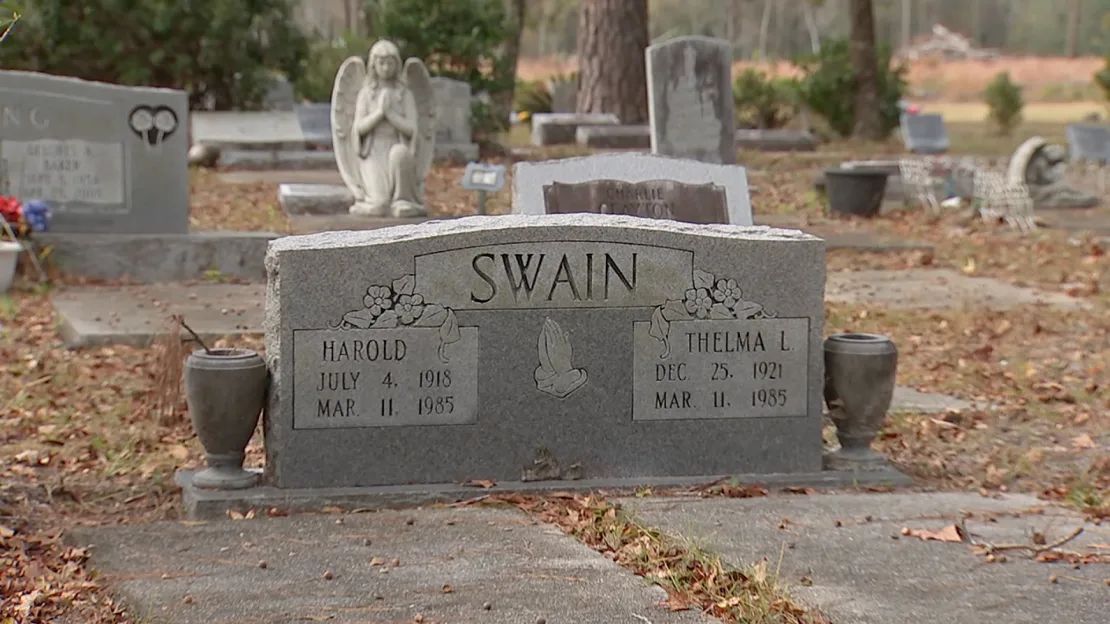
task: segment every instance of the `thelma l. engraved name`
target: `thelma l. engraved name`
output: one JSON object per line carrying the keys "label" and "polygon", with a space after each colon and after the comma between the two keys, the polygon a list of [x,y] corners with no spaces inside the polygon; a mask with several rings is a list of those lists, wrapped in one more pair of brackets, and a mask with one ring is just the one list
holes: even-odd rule
{"label": "thelma l. engraved name", "polygon": [[416,257],[417,292],[434,293],[435,299],[443,305],[455,309],[495,309],[652,306],[670,298],[681,297],[691,278],[693,251],[622,243],[566,241],[504,244],[446,251]]}
{"label": "thelma l. engraved name", "polygon": [[647,323],[634,323],[633,382],[633,421],[656,420],[805,416],[808,399],[807,383],[809,332],[808,320],[804,318],[777,318],[753,320],[699,320],[674,322],[672,350],[662,358]]}

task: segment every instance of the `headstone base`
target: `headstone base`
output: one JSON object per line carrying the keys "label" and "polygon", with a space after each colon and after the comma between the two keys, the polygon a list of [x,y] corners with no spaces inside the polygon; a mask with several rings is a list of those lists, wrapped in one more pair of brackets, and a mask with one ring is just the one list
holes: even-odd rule
{"label": "headstone base", "polygon": [[913,485],[910,477],[892,469],[875,471],[840,471],[828,470],[811,473],[642,478],[618,479],[561,480],[528,482],[499,482],[488,488],[473,487],[453,483],[443,484],[285,489],[264,485],[242,490],[214,490],[197,488],[193,481],[196,470],[179,470],[175,475],[175,483],[182,488],[182,500],[187,518],[199,520],[226,518],[229,511],[245,512],[249,510],[310,511],[331,507],[346,509],[373,510],[419,506],[437,503],[447,503],[506,493],[548,494],[554,492],[583,492],[603,490],[610,494],[631,493],[644,488],[687,488],[730,478],[739,483],[764,485],[770,487],[808,487],[831,488],[886,486],[894,487]]}
{"label": "headstone base", "polygon": [[576,140],[579,145],[592,148],[629,149],[650,149],[650,128],[646,125],[618,125],[616,126],[583,126],[578,128],[576,132]]}
{"label": "headstone base", "polygon": [[765,151],[815,151],[818,144],[817,138],[810,132],[783,129],[747,130],[737,129],[736,134],[736,144],[738,148]]}
{"label": "headstone base", "polygon": [[333,151],[293,149],[291,150],[225,150],[221,152],[218,162],[221,168],[228,170],[336,170],[335,156]]}
{"label": "headstone base", "polygon": [[458,164],[463,164],[474,161],[479,160],[479,146],[475,143],[463,144],[465,143],[443,144],[436,143],[434,147],[434,160],[437,162],[446,162]]}
{"label": "headstone base", "polygon": [[279,189],[279,204],[285,214],[290,216],[309,215],[328,215],[347,214],[354,201],[354,196],[346,186],[340,185],[318,184],[280,184]]}
{"label": "headstone base", "polygon": [[619,120],[614,114],[588,113],[537,113],[532,118],[532,128],[531,141],[534,146],[543,146],[574,143],[576,139],[576,133],[579,127],[586,126],[619,125]]}
{"label": "headstone base", "polygon": [[198,279],[214,272],[223,277],[255,281],[265,281],[264,259],[268,243],[281,235],[270,232],[233,231],[213,231],[184,234],[146,235],[124,234],[43,234],[36,237],[36,244],[52,248],[51,258],[53,265],[69,276],[108,280],[128,279],[137,283],[149,283]]}

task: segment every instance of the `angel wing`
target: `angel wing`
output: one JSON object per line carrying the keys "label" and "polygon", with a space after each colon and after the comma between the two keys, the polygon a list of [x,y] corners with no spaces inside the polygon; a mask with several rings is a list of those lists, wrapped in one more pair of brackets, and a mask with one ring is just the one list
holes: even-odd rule
{"label": "angel wing", "polygon": [[341,64],[334,82],[331,106],[331,121],[333,137],[333,147],[339,171],[346,185],[357,198],[366,193],[359,167],[357,135],[353,133],[353,127],[359,91],[365,83],[367,68],[363,59],[353,55]]}
{"label": "angel wing", "polygon": [[433,160],[435,135],[436,109],[433,90],[427,68],[419,58],[411,57],[405,61],[403,73],[405,83],[413,96],[417,110],[417,129],[413,136],[412,149],[416,172],[416,179],[419,180],[420,195],[423,200],[424,182]]}

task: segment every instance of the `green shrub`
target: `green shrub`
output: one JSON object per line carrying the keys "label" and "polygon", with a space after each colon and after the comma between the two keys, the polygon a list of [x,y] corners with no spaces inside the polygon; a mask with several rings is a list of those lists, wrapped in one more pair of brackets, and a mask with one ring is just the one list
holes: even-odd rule
{"label": "green shrub", "polygon": [[[853,130],[856,89],[853,65],[847,40],[823,41],[820,54],[800,58],[797,62],[803,72],[799,88],[801,100],[812,110],[824,118],[832,130],[842,136],[849,136]],[[905,69],[903,65],[892,65],[889,50],[884,47],[878,51],[878,83],[880,115],[884,132],[889,133],[898,127],[900,114],[898,104],[906,90]]]}
{"label": "green shrub", "polygon": [[214,0],[183,2],[179,0],[100,0],[94,3],[69,0],[34,0],[16,28],[18,45],[0,45],[0,67],[30,70],[123,84],[179,88],[189,92],[191,106],[198,108],[252,108],[260,105],[274,70],[297,76],[306,51],[306,42],[292,19],[291,0]]}
{"label": "green shrub", "polygon": [[996,127],[1001,135],[1008,135],[1020,123],[1024,104],[1020,87],[1012,82],[1008,72],[1000,72],[988,85],[984,94],[985,100],[989,108],[988,118]]}
{"label": "green shrub", "polygon": [[515,111],[527,114],[528,118],[537,113],[548,113],[553,111],[553,97],[544,81],[518,81],[514,93],[513,107]]}
{"label": "green shrub", "polygon": [[1108,53],[1105,60],[1105,67],[1094,75],[1094,81],[1103,93],[1108,105],[1110,105],[1110,53]]}
{"label": "green shrub", "polygon": [[797,80],[782,78],[769,78],[762,72],[749,67],[734,80],[733,91],[737,123],[745,128],[779,128],[784,126],[795,116],[797,109],[798,85]]}
{"label": "green shrub", "polygon": [[[485,93],[492,97],[513,87],[513,68],[500,52],[503,42],[511,36],[503,0],[369,0],[367,9],[374,18],[375,36],[390,39],[398,45],[404,57],[414,56],[423,59],[432,75],[467,81],[476,97]],[[496,111],[494,106],[480,101],[474,107],[473,125],[476,132],[507,127],[509,111]]]}
{"label": "green shrub", "polygon": [[348,34],[336,39],[318,38],[312,41],[309,45],[307,56],[302,69],[294,81],[295,92],[301,98],[314,102],[330,102],[334,81],[339,68],[343,61],[352,56],[366,57],[373,42],[368,38],[352,34]]}

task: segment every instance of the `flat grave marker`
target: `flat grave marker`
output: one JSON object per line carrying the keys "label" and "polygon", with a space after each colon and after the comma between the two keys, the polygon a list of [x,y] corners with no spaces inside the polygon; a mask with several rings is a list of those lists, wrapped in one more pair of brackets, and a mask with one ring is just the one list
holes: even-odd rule
{"label": "flat grave marker", "polygon": [[13,195],[23,200],[44,199],[53,207],[52,231],[59,233],[184,233],[188,230],[187,99],[185,92],[167,89],[122,86],[31,72],[0,70],[0,194]]}

